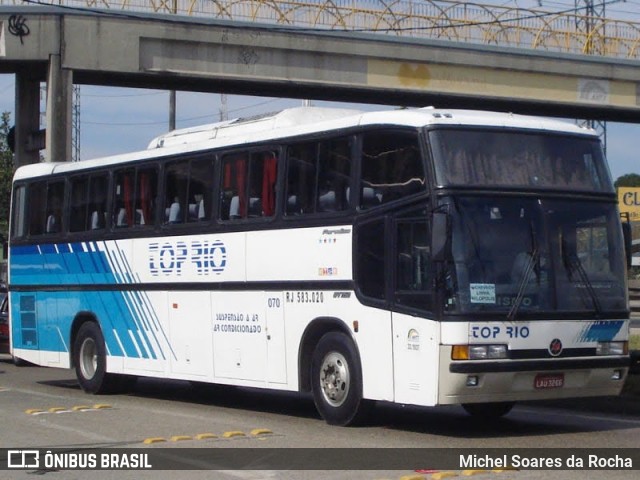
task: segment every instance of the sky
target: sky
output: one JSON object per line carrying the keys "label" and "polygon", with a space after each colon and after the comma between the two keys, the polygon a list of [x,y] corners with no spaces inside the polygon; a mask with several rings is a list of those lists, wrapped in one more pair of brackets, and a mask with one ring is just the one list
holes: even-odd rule
{"label": "sky", "polygon": [[[168,91],[89,86],[82,85],[80,89],[80,159],[82,160],[145,149],[151,139],[168,131],[169,105],[169,95]],[[608,122],[607,127],[607,155],[613,179],[628,173],[640,173],[640,162],[636,156],[640,134],[640,124],[627,124]],[[220,120],[221,94],[177,92],[177,129],[214,122]],[[301,105],[301,100],[227,95],[228,118],[251,116]],[[523,0],[497,1],[485,0],[477,3],[493,3],[511,7],[518,6],[526,8],[537,7],[540,2],[543,8],[553,10],[563,10],[574,6],[574,0],[539,1]],[[607,17],[640,21],[640,0],[627,0],[626,2],[607,5]],[[0,75],[0,112],[9,111],[13,115],[15,108],[15,80],[13,75]],[[339,106],[340,104],[310,100],[314,106]],[[359,105],[355,107],[370,110],[386,108],[372,105]],[[344,106],[353,108],[352,104]]]}

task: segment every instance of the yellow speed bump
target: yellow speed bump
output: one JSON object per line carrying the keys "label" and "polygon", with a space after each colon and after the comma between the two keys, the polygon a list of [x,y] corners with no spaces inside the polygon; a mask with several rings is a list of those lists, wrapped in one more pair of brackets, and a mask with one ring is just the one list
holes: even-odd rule
{"label": "yellow speed bump", "polygon": [[63,407],[52,407],[48,409],[49,414],[50,413],[62,413],[71,411],[67,408]]}
{"label": "yellow speed bump", "polygon": [[77,406],[73,406],[72,409],[74,411],[80,411],[91,410],[92,408],[91,406],[85,405],[79,405]]}
{"label": "yellow speed bump", "polygon": [[482,474],[485,474],[489,472],[488,470],[464,470],[462,473],[463,476],[470,476]]}
{"label": "yellow speed bump", "polygon": [[97,410],[104,409],[109,409],[114,408],[110,405],[108,404],[97,404],[92,407],[92,408]]}
{"label": "yellow speed bump", "polygon": [[24,411],[26,412],[24,413],[31,415],[38,415],[44,413],[45,413],[45,411],[41,409],[28,409]]}
{"label": "yellow speed bump", "polygon": [[411,475],[405,475],[401,477],[400,476],[400,480],[423,480],[425,479],[424,475],[417,474],[413,474]]}
{"label": "yellow speed bump", "polygon": [[256,428],[258,429],[253,429],[250,433],[250,435],[254,436],[267,435],[273,434],[273,432],[271,430],[262,428]]}
{"label": "yellow speed bump", "polygon": [[200,433],[202,434],[197,434],[195,437],[196,440],[201,440],[217,438],[217,435],[216,435],[212,433]]}
{"label": "yellow speed bump", "polygon": [[152,444],[165,442],[167,441],[165,438],[161,437],[150,437],[152,438],[148,438],[143,441],[144,444]]}
{"label": "yellow speed bump", "polygon": [[192,438],[191,436],[183,435],[176,435],[171,437],[171,441],[173,442],[177,442],[182,441],[192,440]]}
{"label": "yellow speed bump", "polygon": [[226,431],[228,432],[224,432],[223,437],[226,438],[241,437],[245,437],[246,435],[244,432],[240,431]]}

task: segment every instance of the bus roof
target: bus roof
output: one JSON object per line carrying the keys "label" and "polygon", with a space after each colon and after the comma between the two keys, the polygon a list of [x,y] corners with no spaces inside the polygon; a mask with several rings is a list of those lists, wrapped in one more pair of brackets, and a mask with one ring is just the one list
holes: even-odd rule
{"label": "bus roof", "polygon": [[235,146],[327,131],[337,130],[357,126],[390,125],[416,127],[435,125],[517,128],[596,136],[595,132],[565,121],[506,113],[464,110],[449,110],[430,107],[415,109],[401,109],[370,112],[348,109],[309,107],[297,107],[270,114],[238,119],[172,131],[153,139],[146,150],[77,162],[49,162],[24,166],[17,170],[14,180],[117,164],[210,149]]}

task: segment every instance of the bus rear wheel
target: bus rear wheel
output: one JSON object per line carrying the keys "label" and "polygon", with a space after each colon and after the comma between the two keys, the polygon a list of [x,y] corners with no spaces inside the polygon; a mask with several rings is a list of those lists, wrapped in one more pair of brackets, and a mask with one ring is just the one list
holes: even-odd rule
{"label": "bus rear wheel", "polygon": [[73,357],[76,375],[81,388],[84,392],[95,394],[108,393],[113,391],[114,387],[120,383],[115,375],[106,373],[106,349],[103,335],[98,325],[94,322],[86,322],[80,328],[74,342]]}
{"label": "bus rear wheel", "polygon": [[362,397],[362,373],[358,354],[354,344],[345,334],[337,332],[329,332],[322,337],[315,348],[311,362],[312,391],[315,405],[321,416],[328,424],[345,426],[361,422],[366,414],[365,402]]}
{"label": "bus rear wheel", "polygon": [[514,402],[496,402],[492,403],[486,403],[464,404],[462,406],[471,416],[481,419],[486,419],[488,420],[500,418],[508,414],[514,406]]}

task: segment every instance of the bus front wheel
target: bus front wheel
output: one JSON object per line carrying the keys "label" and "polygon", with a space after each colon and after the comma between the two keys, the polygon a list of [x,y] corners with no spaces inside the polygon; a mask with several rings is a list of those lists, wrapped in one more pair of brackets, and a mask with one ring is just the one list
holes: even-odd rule
{"label": "bus front wheel", "polygon": [[502,417],[509,413],[514,406],[514,402],[496,402],[494,403],[486,403],[464,404],[462,406],[471,416],[481,419],[494,419]]}
{"label": "bus front wheel", "polygon": [[80,328],[74,342],[73,357],[76,375],[81,388],[85,392],[94,394],[107,393],[111,388],[113,384],[113,375],[108,374],[106,370],[106,349],[103,335],[98,325],[94,322],[86,322]]}
{"label": "bus front wheel", "polygon": [[357,423],[362,420],[365,414],[365,402],[362,397],[362,376],[358,353],[352,341],[345,334],[337,332],[328,332],[319,341],[312,356],[311,367],[312,390],[315,406],[325,421],[330,424],[344,426]]}

